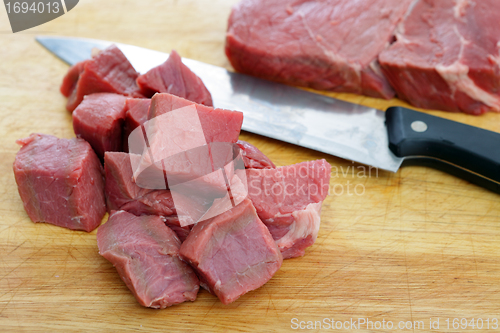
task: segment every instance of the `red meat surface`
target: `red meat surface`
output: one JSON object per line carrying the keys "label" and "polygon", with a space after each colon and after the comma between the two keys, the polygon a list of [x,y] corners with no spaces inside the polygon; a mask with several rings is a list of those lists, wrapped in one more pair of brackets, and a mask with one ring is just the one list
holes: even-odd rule
{"label": "red meat surface", "polygon": [[473,114],[481,114],[489,110],[500,111],[500,34],[500,2],[495,0],[421,0],[416,3],[396,33],[397,41],[389,48],[381,53],[379,59],[386,76],[396,91],[399,97],[418,107],[436,109]]}
{"label": "red meat surface", "polygon": [[238,140],[243,120],[243,113],[237,111],[233,111],[209,107],[191,102],[185,99],[170,94],[163,93],[154,95],[151,101],[151,105],[149,110],[148,119],[152,119],[163,114],[188,106],[195,105],[205,138],[206,143],[217,142],[229,142],[234,143]]}
{"label": "red meat surface", "polygon": [[[227,187],[222,179],[223,188],[218,188],[214,185],[211,186],[202,181],[198,182],[203,186],[194,189],[196,197],[188,196],[181,193],[177,192],[175,196],[175,202],[171,191],[164,189],[152,189],[139,186],[134,180],[131,160],[135,160],[134,163],[138,162],[142,156],[132,154],[113,152],[106,152],[104,161],[105,165],[106,182],[105,189],[108,209],[110,212],[116,210],[124,210],[136,215],[157,215],[166,217],[166,223],[176,231],[181,239],[185,238],[186,233],[191,229],[190,225],[197,221],[185,220],[181,224],[176,214],[180,214],[188,219],[190,216],[194,217],[203,215],[207,205],[212,201],[204,202],[213,195],[214,190],[223,191],[227,194]],[[205,195],[200,196],[200,192],[206,192]],[[235,198],[235,201],[241,201],[242,199]],[[236,191],[235,195],[239,195]]]}
{"label": "red meat surface", "polygon": [[125,124],[123,131],[123,152],[129,152],[128,145],[128,141],[130,133],[139,126],[143,124],[147,121],[147,117],[151,100],[149,99],[132,98],[128,98],[126,102]]}
{"label": "red meat surface", "polygon": [[270,279],[282,265],[282,256],[265,225],[259,219],[251,202],[247,199],[234,208],[218,216],[195,225],[180,249],[180,256],[194,268],[201,280],[201,285],[219,298],[223,304],[228,304],[234,301],[244,294],[260,287]]}
{"label": "red meat surface", "polygon": [[184,242],[187,237],[192,229],[193,225],[186,226],[182,227],[180,224],[179,218],[176,216],[170,215],[172,216],[163,216],[162,218],[165,222],[165,223],[170,229],[176,233],[181,242]]}
{"label": "red meat surface", "polygon": [[320,227],[320,218],[321,204],[328,194],[331,169],[330,165],[324,160],[315,160],[273,169],[247,169],[248,195],[255,207],[259,216],[269,229],[282,253],[285,259],[304,255],[306,248],[314,244]]}
{"label": "red meat surface", "polygon": [[111,45],[106,49],[100,52],[91,59],[81,62],[70,68],[66,76],[63,80],[60,90],[63,95],[69,98],[66,106],[67,110],[72,112],[81,102],[85,95],[101,92],[106,92],[119,94],[134,97],[143,97],[135,81],[139,75],[121,51],[115,45]]}
{"label": "red meat surface", "polygon": [[137,215],[153,215],[170,216],[176,213],[171,193],[167,190],[158,190],[143,188],[139,186],[134,182],[131,158],[139,159],[141,156],[118,152],[105,152],[104,165],[106,180],[105,190],[109,211],[116,210],[124,210]]}
{"label": "red meat surface", "polygon": [[99,253],[113,264],[122,279],[141,305],[153,308],[163,308],[186,301],[195,301],[199,288],[199,281],[192,269],[179,258],[180,241],[172,230],[167,227],[159,216],[142,216],[138,217],[124,211],[119,211],[112,214],[107,222],[98,229],[97,238]]}
{"label": "red meat surface", "polygon": [[226,40],[226,53],[233,67],[240,72],[275,81],[317,89],[357,93],[375,97],[390,98],[394,97],[394,92],[380,70],[377,57],[391,42],[395,27],[405,14],[412,0],[253,0],[243,0],[234,7],[229,19]]}
{"label": "red meat surface", "polygon": [[91,60],[85,60],[80,62],[79,62],[73,66],[71,66],[64,78],[62,84],[60,88],[61,93],[66,97],[71,97],[72,93],[76,91],[76,85],[82,72],[84,71],[85,65]]}
{"label": "red meat surface", "polygon": [[110,93],[98,93],[85,96],[83,100],[73,112],[73,127],[76,135],[86,140],[93,148],[99,157],[103,160],[105,151],[121,151],[123,146],[122,129],[124,123],[126,108],[126,97],[121,95]]}
{"label": "red meat surface", "polygon": [[173,199],[170,191],[166,190],[153,190],[139,187],[133,180],[133,174],[130,158],[140,158],[126,153],[112,152],[105,153],[105,171],[106,179],[105,192],[109,211],[124,210],[137,216],[146,215],[157,215],[162,217],[167,225],[176,233],[181,241],[184,241],[193,226],[186,226],[182,227],[177,216]]}
{"label": "red meat surface", "polygon": [[239,139],[236,143],[241,150],[242,155],[245,166],[245,168],[265,169],[268,168],[276,168],[273,162],[256,147],[251,144],[247,142]]}
{"label": "red meat surface", "polygon": [[210,93],[200,78],[190,70],[187,66],[183,64],[181,58],[175,50],[172,50],[168,59],[163,64],[156,67],[144,74],[139,76],[137,80],[137,84],[141,89],[143,94],[148,97],[152,97],[156,93],[169,93],[181,97],[199,104],[203,104],[209,106],[213,106],[212,99]]}
{"label": "red meat surface", "polygon": [[92,231],[99,225],[106,211],[104,192],[104,185],[103,170],[98,158],[88,143],[81,139],[60,139],[53,136],[41,134],[33,134],[29,137],[17,141],[22,147],[17,154],[13,167],[16,181],[20,195],[27,213],[33,222],[45,222],[70,229]]}

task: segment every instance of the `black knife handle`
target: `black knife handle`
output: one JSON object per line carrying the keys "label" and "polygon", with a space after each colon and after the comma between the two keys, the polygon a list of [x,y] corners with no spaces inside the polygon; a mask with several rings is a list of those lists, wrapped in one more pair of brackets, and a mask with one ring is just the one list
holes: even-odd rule
{"label": "black knife handle", "polygon": [[441,118],[401,107],[391,107],[386,112],[386,123],[389,139],[389,146],[392,152],[397,156],[411,159],[412,164],[418,164],[420,159],[423,165],[432,166],[458,176],[479,185],[500,193],[500,134],[490,131]]}

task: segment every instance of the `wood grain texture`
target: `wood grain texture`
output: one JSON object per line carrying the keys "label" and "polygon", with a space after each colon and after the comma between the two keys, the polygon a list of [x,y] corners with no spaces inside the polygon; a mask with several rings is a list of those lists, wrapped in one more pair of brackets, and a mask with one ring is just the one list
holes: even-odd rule
{"label": "wood grain texture", "polygon": [[[242,138],[256,145],[279,166],[325,157],[333,166],[331,186],[333,194],[324,202],[321,227],[317,243],[308,250],[305,257],[285,261],[281,269],[269,283],[226,306],[205,291],[200,292],[198,300],[163,310],[152,310],[141,307],[126,288],[111,265],[98,254],[95,233],[75,232],[49,225],[32,223],[24,211],[13,176],[12,165],[18,147],[14,140],[39,132],[64,137],[73,137],[71,118],[64,108],[65,100],[57,89],[68,67],[33,41],[37,34],[62,35],[96,38],[132,44],[168,52],[173,48],[183,56],[230,68],[223,49],[227,17],[236,0],[118,1],[82,0],[71,12],[47,24],[16,34],[10,33],[6,12],[0,9],[0,221],[0,332],[93,331],[156,331],[169,332],[185,330],[214,332],[251,331],[291,331],[291,320],[312,321],[330,318],[343,321],[365,317],[372,321],[424,321],[424,329],[414,331],[447,331],[444,320],[448,318],[500,318],[500,196],[438,171],[422,167],[406,167],[396,174],[383,172],[361,175],[362,165],[244,132]],[[500,114],[489,114],[480,117],[428,111],[432,114],[500,132]],[[406,105],[398,100],[387,101],[346,94],[329,94],[343,99],[384,109],[391,105]],[[430,318],[441,317],[439,330],[431,330],[428,323]]]}

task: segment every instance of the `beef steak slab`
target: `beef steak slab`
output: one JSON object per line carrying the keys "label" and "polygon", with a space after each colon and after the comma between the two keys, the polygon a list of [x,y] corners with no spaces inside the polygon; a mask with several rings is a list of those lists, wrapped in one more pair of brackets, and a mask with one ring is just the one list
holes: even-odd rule
{"label": "beef steak slab", "polygon": [[500,33],[500,0],[420,0],[413,7],[397,31],[396,35],[397,41],[389,48],[381,53],[379,58],[385,75],[396,91],[399,97],[418,107],[436,109],[473,114],[481,114],[489,110],[500,111]]}
{"label": "beef steak slab", "polygon": [[394,97],[394,92],[380,70],[377,58],[380,52],[386,48],[392,40],[394,29],[407,10],[412,0],[243,0],[234,7],[229,19],[226,41],[226,53],[232,65],[237,71],[267,79],[294,85],[310,87],[316,89],[357,93],[375,97],[390,98]]}

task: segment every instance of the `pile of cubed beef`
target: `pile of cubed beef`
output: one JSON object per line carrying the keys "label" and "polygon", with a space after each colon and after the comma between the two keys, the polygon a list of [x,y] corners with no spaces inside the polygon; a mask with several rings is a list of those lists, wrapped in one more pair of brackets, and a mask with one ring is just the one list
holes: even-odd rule
{"label": "pile of cubed beef", "polygon": [[[214,108],[210,94],[199,77],[183,64],[178,54],[173,50],[166,62],[140,76],[117,46],[111,46],[88,59],[71,67],[63,81],[60,92],[68,98],[67,109],[71,112],[76,139],[63,139],[44,134],[33,134],[17,141],[21,146],[14,163],[14,172],[20,195],[27,213],[33,222],[44,222],[71,229],[90,232],[97,228],[97,242],[99,253],[113,264],[124,282],[144,307],[163,308],[189,300],[195,301],[200,285],[226,304],[231,303],[242,295],[263,285],[278,271],[284,259],[303,256],[306,248],[314,243],[319,232],[321,205],[329,191],[330,165],[324,160],[310,161],[288,166],[278,167],[255,146],[238,140],[243,120],[242,112]],[[188,224],[182,222],[181,209],[189,208],[190,198],[185,198],[181,207],[175,199],[172,180],[162,187],[144,186],[137,181],[137,167],[145,157],[132,152],[128,142],[133,133],[147,131],[146,124],[157,117],[184,110],[197,114],[197,124],[192,124],[187,112],[175,129],[174,148],[183,147],[183,141],[193,140],[193,128],[201,126],[206,146],[221,143],[232,145],[244,164],[243,173],[247,185],[238,200],[232,178],[227,182],[231,207]],[[206,159],[185,157],[171,160],[177,172],[187,179],[194,179],[198,164],[214,164],[213,147]],[[110,215],[106,223],[100,224],[107,211]],[[207,177],[197,177],[198,182],[208,182]],[[216,188],[201,184],[199,190]],[[147,141],[146,146],[155,144]]]}

